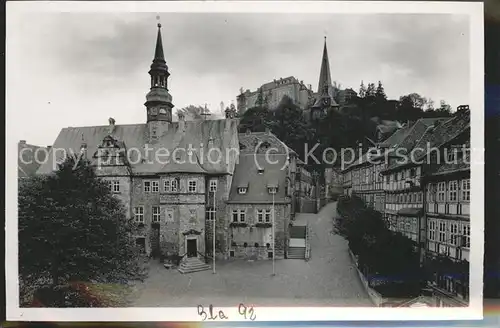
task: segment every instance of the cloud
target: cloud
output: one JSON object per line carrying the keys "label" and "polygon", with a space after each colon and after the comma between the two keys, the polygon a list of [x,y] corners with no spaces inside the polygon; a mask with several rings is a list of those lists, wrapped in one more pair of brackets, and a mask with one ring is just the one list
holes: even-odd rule
{"label": "cloud", "polygon": [[[221,100],[228,105],[236,96],[240,87],[253,89],[273,79],[292,75],[316,88],[319,72],[324,38],[326,34],[333,80],[340,82],[345,87],[358,88],[360,81],[371,82],[383,81],[387,95],[395,98],[414,91],[436,100],[445,99],[454,106],[468,102],[469,89],[469,23],[466,17],[441,14],[365,14],[286,14],[160,13],[165,56],[171,72],[169,87],[176,107],[207,104],[215,111],[219,110]],[[28,79],[15,86],[31,90],[31,108],[37,112],[49,93],[53,104],[51,114],[60,118],[49,127],[81,124],[100,124],[112,114],[120,122],[142,122],[145,116],[143,102],[149,87],[148,69],[153,57],[157,30],[156,13],[97,13],[37,13],[31,16],[18,17],[9,24],[8,37],[17,39],[8,50],[8,58],[17,58],[10,68],[23,76],[36,75],[35,79]],[[27,124],[24,129],[34,129],[42,143],[50,143],[58,132]],[[13,97],[12,106],[23,106],[23,97]]]}

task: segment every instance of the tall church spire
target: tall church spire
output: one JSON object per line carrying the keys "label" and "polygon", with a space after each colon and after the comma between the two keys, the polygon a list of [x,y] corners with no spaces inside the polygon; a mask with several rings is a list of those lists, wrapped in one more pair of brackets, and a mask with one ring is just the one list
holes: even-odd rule
{"label": "tall church spire", "polygon": [[147,122],[159,122],[157,121],[171,122],[172,118],[171,110],[174,106],[172,103],[172,97],[168,91],[168,78],[170,75],[164,56],[161,32],[161,24],[158,24],[158,30],[154,58],[150,67],[149,74],[151,77],[151,85],[150,90],[146,96],[146,101],[145,105],[147,109]]}
{"label": "tall church spire", "polygon": [[330,89],[332,84],[331,81],[331,76],[327,48],[326,39],[326,35],[324,38],[324,48],[323,53],[319,78],[318,89],[317,93],[322,93],[326,88]]}

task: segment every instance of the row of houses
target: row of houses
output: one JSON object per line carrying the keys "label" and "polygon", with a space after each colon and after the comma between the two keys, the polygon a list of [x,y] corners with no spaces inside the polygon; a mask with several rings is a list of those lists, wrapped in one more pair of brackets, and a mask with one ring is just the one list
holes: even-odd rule
{"label": "row of houses", "polygon": [[[367,205],[382,213],[389,229],[401,233],[415,242],[419,250],[422,265],[431,258],[435,258],[439,255],[445,256],[455,262],[469,261],[470,243],[470,113],[468,106],[459,106],[455,114],[450,118],[424,118],[398,128],[387,138],[379,142],[343,170],[329,170],[337,175],[336,179],[342,185],[344,194],[360,196]],[[468,298],[468,286],[463,286],[463,281],[455,276],[443,274],[430,283],[431,288],[439,306],[467,306]]]}

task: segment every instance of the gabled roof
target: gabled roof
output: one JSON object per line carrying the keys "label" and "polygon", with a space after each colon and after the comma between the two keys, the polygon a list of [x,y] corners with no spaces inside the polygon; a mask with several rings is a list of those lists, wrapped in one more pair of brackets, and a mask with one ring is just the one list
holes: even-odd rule
{"label": "gabled roof", "polygon": [[273,149],[272,153],[277,154],[295,154],[295,152],[278,138],[277,136],[270,132],[248,132],[246,133],[239,133],[238,136],[240,147],[240,154],[254,154],[258,145],[257,153],[265,153],[267,149],[272,147]]}
{"label": "gabled roof", "polygon": [[410,129],[411,128],[406,126],[399,129],[395,130],[388,138],[383,141],[379,143],[379,146],[385,148],[391,147],[395,145],[399,144],[403,141]]}
{"label": "gabled roof", "polygon": [[[273,195],[268,192],[268,186],[273,186],[278,185],[278,189],[274,197],[275,202],[286,202],[285,191],[287,183],[287,154],[269,154],[269,162],[264,154],[245,154],[240,156],[234,172],[228,203],[262,203],[271,204],[273,200]],[[237,187],[248,186],[246,194],[238,194]],[[264,169],[262,173],[257,172],[260,167]]]}
{"label": "gabled roof", "polygon": [[18,177],[21,178],[29,177],[35,175],[37,171],[40,166],[46,159],[48,152],[47,148],[29,144],[27,144],[24,142],[18,142]]}
{"label": "gabled roof", "polygon": [[[126,149],[129,163],[134,174],[146,174],[179,172],[192,173],[212,173],[217,174],[232,173],[238,155],[237,132],[237,120],[220,120],[184,121],[185,127],[182,131],[178,122],[171,122],[168,129],[154,144],[147,144],[147,124],[116,125],[112,137],[123,144]],[[87,143],[87,157],[91,160],[101,142],[109,133],[108,126],[91,126],[89,127],[64,128],[55,141],[47,162],[38,169],[38,174],[47,174],[57,169],[52,153],[56,152],[56,158],[60,161],[65,153],[79,153],[82,142]],[[222,155],[220,160],[216,159],[215,151],[209,152],[210,148],[220,149]],[[176,154],[180,154],[180,159],[174,158],[175,149],[179,149]],[[193,155],[188,156],[187,151],[191,146]],[[157,161],[156,154],[160,154]],[[210,161],[209,155],[213,156]]]}
{"label": "gabled roof", "polygon": [[[438,147],[447,142],[453,139],[464,132],[470,128],[470,111],[468,110],[464,112],[457,114],[453,117],[445,120],[440,121],[440,123],[432,127],[427,130],[425,135],[421,138],[416,146],[420,149],[426,149],[427,145],[431,147]],[[425,152],[422,156],[423,156],[427,153]]]}
{"label": "gabled roof", "polygon": [[410,161],[403,161],[400,157],[405,156],[406,160],[411,153],[415,157],[420,156],[416,150],[426,148],[419,148],[426,135],[432,138],[430,132],[436,129],[444,123],[450,120],[449,118],[425,118],[419,120],[413,124],[405,134],[404,138],[401,143],[392,146],[390,152],[396,151],[399,156],[398,160],[389,166],[385,171],[389,171],[405,165]]}
{"label": "gabled roof", "polygon": [[[457,160],[447,163],[446,162],[442,164],[438,168],[432,175],[437,176],[447,175],[453,173],[466,171],[470,171],[470,154],[469,150],[467,152],[463,154],[458,156]],[[470,141],[466,143],[466,147],[470,149]]]}

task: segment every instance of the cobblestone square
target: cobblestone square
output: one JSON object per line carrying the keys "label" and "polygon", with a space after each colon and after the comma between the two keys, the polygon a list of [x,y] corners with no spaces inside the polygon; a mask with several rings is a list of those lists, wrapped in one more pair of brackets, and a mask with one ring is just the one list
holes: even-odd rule
{"label": "cobblestone square", "polygon": [[309,222],[312,228],[311,243],[311,257],[309,261],[287,259],[275,261],[276,275],[272,277],[272,261],[268,260],[250,262],[241,260],[221,261],[216,262],[216,274],[212,270],[183,275],[176,270],[168,270],[153,260],[149,276],[144,283],[137,285],[133,307],[190,307],[199,305],[236,306],[240,303],[251,304],[258,306],[373,306],[358,277],[354,266],[349,257],[347,243],[343,238],[332,233],[333,217],[336,212],[336,202],[324,207],[319,214],[300,214],[296,222]]}

